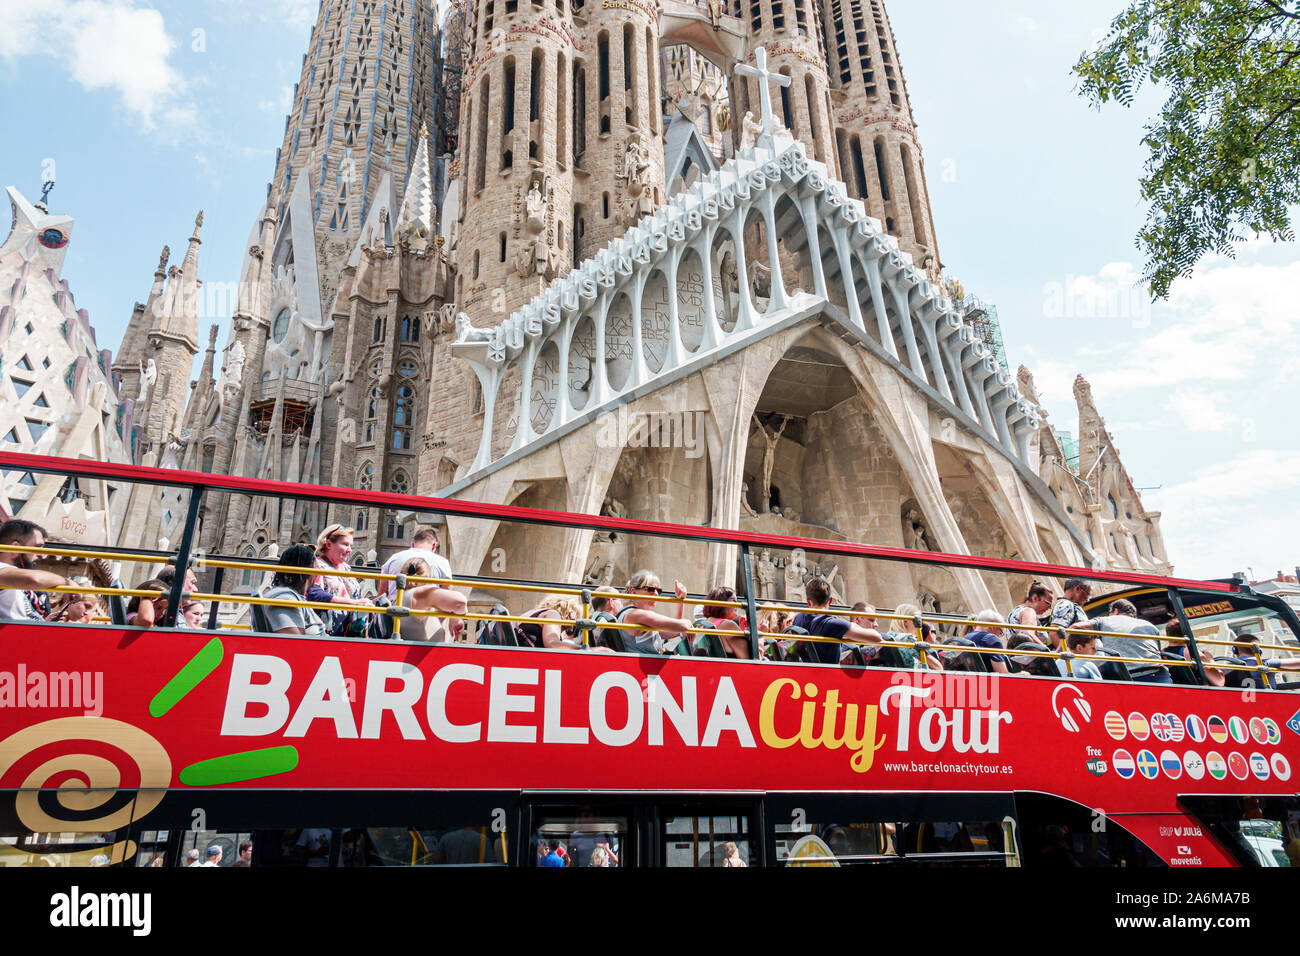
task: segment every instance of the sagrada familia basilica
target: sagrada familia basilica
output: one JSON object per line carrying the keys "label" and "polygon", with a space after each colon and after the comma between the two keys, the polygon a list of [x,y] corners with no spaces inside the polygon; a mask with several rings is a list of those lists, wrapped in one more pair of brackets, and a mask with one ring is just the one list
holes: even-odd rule
{"label": "sagrada familia basilica", "polygon": [[[165,250],[115,356],[99,349],[59,270],[72,222],[10,190],[16,225],[0,251],[0,341],[4,342],[0,438],[50,454],[115,456],[150,465],[880,544],[1170,574],[1157,514],[1145,510],[1082,377],[1073,385],[1080,415],[1077,441],[1047,427],[1029,371],[1011,372],[983,305],[960,289],[941,258],[922,154],[892,27],[879,0],[478,0],[452,5],[440,24],[432,0],[323,0],[264,201],[255,201],[242,272],[223,325],[199,330],[201,213],[177,265]],[[667,542],[449,518],[441,546],[459,573],[618,584],[641,566],[701,588],[737,580],[734,548],[685,553]],[[410,514],[229,495],[205,501],[200,547],[208,553],[266,557],[336,521],[355,528],[357,559],[381,559],[409,541]],[[758,597],[797,599],[807,575],[819,569],[847,600],[916,601],[945,611],[1012,605],[1025,582],[961,570],[839,564],[821,555],[757,555]],[[6,511],[103,513],[119,544],[149,548],[179,532],[185,495],[151,489],[68,488],[58,479],[6,474]],[[31,404],[38,397],[62,410],[57,420]]]}

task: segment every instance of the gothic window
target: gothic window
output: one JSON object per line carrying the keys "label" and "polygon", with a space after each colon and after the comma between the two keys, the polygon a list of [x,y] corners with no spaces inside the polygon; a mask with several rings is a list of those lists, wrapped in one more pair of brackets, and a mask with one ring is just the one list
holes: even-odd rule
{"label": "gothic window", "polygon": [[356,513],[354,524],[355,530],[360,531],[368,530],[369,509],[359,509]]}
{"label": "gothic window", "polygon": [[391,539],[397,539],[399,540],[404,538],[404,527],[401,523],[397,522],[395,515],[390,515],[386,524],[385,537]]}
{"label": "gothic window", "polygon": [[609,193],[607,192],[602,193],[602,217],[607,220],[610,216],[610,200]]}
{"label": "gothic window", "polygon": [[407,315],[402,317],[401,330],[401,342],[419,342],[419,321],[417,317]]}
{"label": "gothic window", "polygon": [[410,494],[409,479],[405,472],[399,470],[394,473],[390,481],[389,491],[398,494]]}
{"label": "gothic window", "polygon": [[291,310],[287,307],[281,309],[274,320],[271,333],[273,341],[277,343],[281,342],[284,338],[287,332],[289,325]]}
{"label": "gothic window", "polygon": [[543,55],[540,48],[534,50],[531,58],[529,80],[529,140],[528,155],[529,159],[542,161],[540,119],[543,106]]}
{"label": "gothic window", "polygon": [[378,385],[373,385],[369,392],[366,409],[366,419],[373,419],[377,418],[377,414],[379,402],[380,394]]}
{"label": "gothic window", "polygon": [[[797,136],[791,93],[791,85],[779,86],[781,107],[785,128]],[[790,72],[788,68],[782,68],[779,73],[788,80],[790,79]]]}
{"label": "gothic window", "polygon": [[1118,518],[1119,509],[1116,501],[1113,496],[1108,494],[1107,498],[1107,502],[1114,518]]}
{"label": "gothic window", "polygon": [[639,100],[636,79],[636,69],[633,57],[633,29],[631,23],[625,23],[623,30],[623,57],[622,61],[624,77],[625,97],[625,123],[630,126],[637,125],[635,107]]}
{"label": "gothic window", "polygon": [[418,368],[418,364],[413,360],[408,358],[402,360],[398,365],[398,370],[399,374],[408,377],[413,377],[417,374]]}
{"label": "gothic window", "polygon": [[358,476],[357,487],[361,490],[369,491],[373,489],[374,475],[374,468],[372,464],[368,462],[360,469]]}
{"label": "gothic window", "polygon": [[506,232],[501,232],[498,237],[499,241],[499,263],[506,263],[507,253],[507,236]]}
{"label": "gothic window", "polygon": [[568,80],[566,58],[562,53],[557,56],[556,73],[556,100],[554,112],[557,118],[556,125],[556,161],[560,169],[567,167],[569,157],[566,136],[567,124],[564,118],[564,109],[567,92],[566,85]]}
{"label": "gothic window", "polygon": [[471,278],[476,280],[479,276],[480,266],[480,254],[478,250],[476,250],[473,257],[471,274]]}
{"label": "gothic window", "polygon": [[212,473],[215,455],[215,445],[205,445],[203,450],[200,471],[207,473]]}
{"label": "gothic window", "polygon": [[[253,569],[249,568],[241,569],[240,584],[242,588],[252,588],[254,576],[258,573]],[[248,562],[252,561],[256,557],[256,553],[252,547],[246,547],[241,554],[241,560]]]}
{"label": "gothic window", "polygon": [[599,87],[599,132],[606,135],[611,131],[610,108],[610,57],[608,32],[602,31],[598,37]]}

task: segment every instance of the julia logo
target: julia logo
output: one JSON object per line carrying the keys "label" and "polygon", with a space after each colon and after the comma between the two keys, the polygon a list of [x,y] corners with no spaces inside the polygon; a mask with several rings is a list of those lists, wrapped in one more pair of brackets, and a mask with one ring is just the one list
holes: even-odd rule
{"label": "julia logo", "polygon": [[1079,733],[1081,725],[1090,723],[1091,715],[1091,707],[1078,688],[1070,684],[1062,684],[1055,689],[1052,698],[1053,710],[1065,730],[1072,733]]}

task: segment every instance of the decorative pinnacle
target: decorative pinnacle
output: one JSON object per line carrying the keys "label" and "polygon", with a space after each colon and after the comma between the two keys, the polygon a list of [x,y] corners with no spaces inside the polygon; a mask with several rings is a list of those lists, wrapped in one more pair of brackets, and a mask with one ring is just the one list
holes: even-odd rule
{"label": "decorative pinnacle", "polygon": [[170,249],[168,245],[164,245],[162,248],[158,265],[156,272],[161,275],[166,273],[166,269],[170,256]]}

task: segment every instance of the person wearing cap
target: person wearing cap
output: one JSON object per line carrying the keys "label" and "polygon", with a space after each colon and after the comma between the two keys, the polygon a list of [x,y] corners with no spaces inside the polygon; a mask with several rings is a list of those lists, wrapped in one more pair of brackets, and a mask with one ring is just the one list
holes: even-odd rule
{"label": "person wearing cap", "polygon": [[222,856],[222,850],[219,845],[214,844],[207,846],[206,853],[206,861],[197,865],[201,867],[219,867]]}

